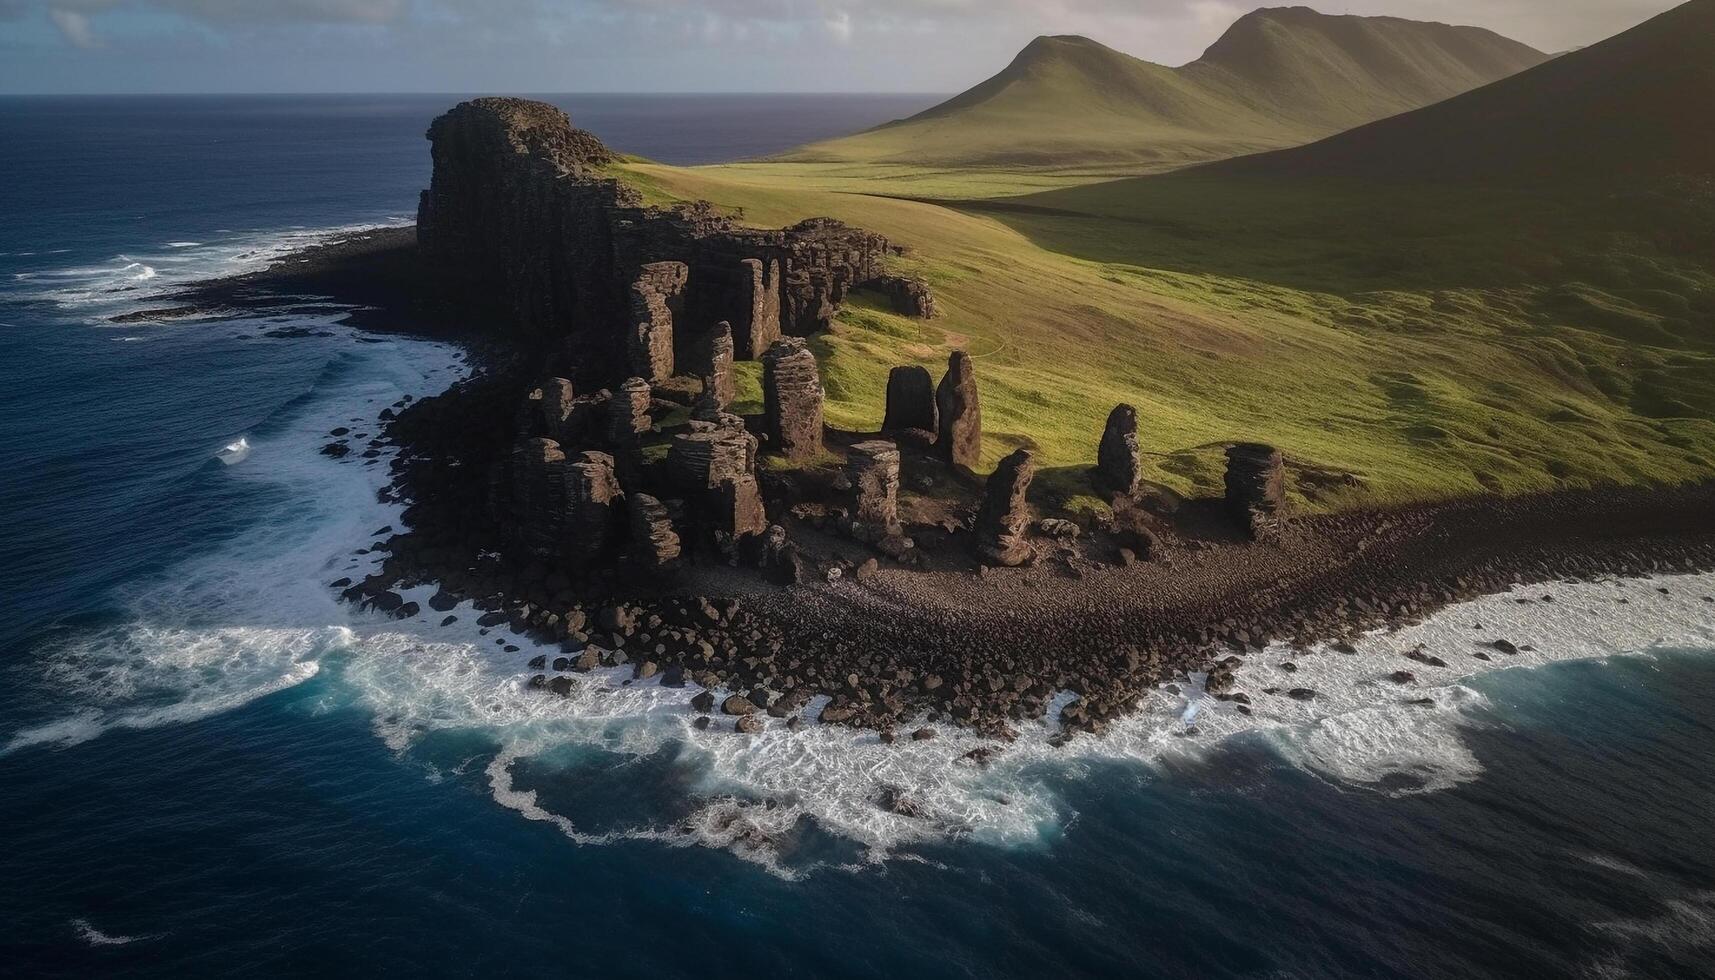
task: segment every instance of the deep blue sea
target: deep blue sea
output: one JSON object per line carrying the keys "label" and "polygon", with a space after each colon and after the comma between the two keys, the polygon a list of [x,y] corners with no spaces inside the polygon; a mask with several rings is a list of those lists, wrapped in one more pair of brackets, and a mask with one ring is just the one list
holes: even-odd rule
{"label": "deep blue sea", "polygon": [[[1715,576],[1539,587],[1450,610],[1421,626],[1364,640],[1361,653],[1259,654],[1240,673],[1246,688],[1314,686],[1314,703],[1261,695],[1247,718],[1185,679],[1107,737],[1051,750],[1045,722],[980,769],[959,758],[979,742],[959,734],[891,748],[851,732],[773,730],[755,739],[690,729],[685,692],[603,677],[564,701],[525,690],[524,658],[461,622],[375,620],[337,604],[327,584],[374,561],[365,548],[399,513],[377,499],[386,464],[316,453],[336,425],[373,433],[381,409],[443,388],[466,370],[456,349],[352,331],[333,307],[167,324],[111,324],[179,282],[242,269],[344,229],[409,220],[429,170],[424,128],[453,97],[0,99],[0,976],[197,975],[1066,977],[1715,977],[1715,604]],[[687,165],[756,156],[917,111],[930,97],[563,97],[575,119],[621,149]],[[1385,679],[1420,642],[1449,662],[1404,690]],[[1501,664],[1473,656],[1494,635],[1535,648]],[[882,809],[883,795],[911,799],[915,817]]]}

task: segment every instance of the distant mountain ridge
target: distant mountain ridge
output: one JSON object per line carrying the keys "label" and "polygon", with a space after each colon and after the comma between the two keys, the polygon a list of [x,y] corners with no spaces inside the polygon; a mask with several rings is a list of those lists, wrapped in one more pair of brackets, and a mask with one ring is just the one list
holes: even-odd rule
{"label": "distant mountain ridge", "polygon": [[1239,19],[1198,60],[1176,69],[1148,63],[1079,36],[1039,37],[1024,48],[1001,73],[921,114],[862,133],[801,148],[784,159],[959,166],[1023,166],[1132,165],[1161,169],[1306,143],[1336,132],[1445,99],[1544,62],[1550,56],[1487,30],[1382,17],[1329,16],[1304,7],[1260,9]]}
{"label": "distant mountain ridge", "polygon": [[1548,179],[1715,174],[1715,0],[1693,0],[1607,40],[1578,50],[1484,88],[1415,111],[1376,122],[1303,147],[1212,165],[1210,171],[1234,173],[1330,175],[1372,179],[1419,178],[1450,180],[1533,181]]}

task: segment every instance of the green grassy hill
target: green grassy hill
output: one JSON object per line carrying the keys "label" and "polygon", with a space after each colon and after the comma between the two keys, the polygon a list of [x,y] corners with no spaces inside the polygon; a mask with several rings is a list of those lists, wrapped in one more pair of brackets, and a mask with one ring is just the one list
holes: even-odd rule
{"label": "green grassy hill", "polygon": [[1442,181],[1532,183],[1584,180],[1613,183],[1615,178],[1715,175],[1715,0],[1693,0],[1627,32],[1445,102],[1345,132],[1310,146],[1215,165],[1214,172],[1235,174],[1345,176],[1375,180],[1430,179]]}
{"label": "green grassy hill", "polygon": [[963,94],[918,115],[853,136],[811,145],[781,158],[793,162],[1013,168],[1075,168],[1149,172],[1307,142],[1368,122],[1435,102],[1541,63],[1547,55],[1485,30],[1380,17],[1327,16],[1306,8],[1261,9],[1240,19],[1196,62],[1174,69],[1138,60],[1080,36],[1042,37],[1029,44],[1004,71]]}

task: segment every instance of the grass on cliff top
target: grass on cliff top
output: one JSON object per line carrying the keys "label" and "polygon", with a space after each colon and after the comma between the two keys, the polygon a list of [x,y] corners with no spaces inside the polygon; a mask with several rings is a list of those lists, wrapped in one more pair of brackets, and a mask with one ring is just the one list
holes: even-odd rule
{"label": "grass on cliff top", "polygon": [[[923,364],[938,378],[949,350],[961,346],[975,357],[984,417],[984,469],[1017,446],[1032,446],[1044,467],[1039,498],[1075,506],[1089,490],[1087,476],[1107,413],[1122,400],[1138,406],[1147,477],[1187,492],[1218,492],[1222,444],[1239,439],[1276,443],[1287,455],[1295,489],[1311,507],[1616,483],[1665,484],[1715,475],[1715,207],[1680,194],[1606,199],[1308,185],[1291,189],[1188,174],[1065,188],[1006,201],[949,206],[821,189],[789,168],[674,168],[637,162],[626,167],[664,194],[742,209],[746,221],[773,227],[823,213],[875,230],[910,248],[897,266],[930,282],[942,315],[929,322],[902,317],[860,293],[842,312],[833,331],[815,340],[834,426],[873,431],[882,419],[887,371],[896,364]],[[1355,474],[1356,488],[1324,474]]]}

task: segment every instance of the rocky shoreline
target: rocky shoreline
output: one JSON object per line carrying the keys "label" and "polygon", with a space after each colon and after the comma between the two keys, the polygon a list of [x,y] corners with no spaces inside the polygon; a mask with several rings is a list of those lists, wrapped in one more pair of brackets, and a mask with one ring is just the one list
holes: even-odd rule
{"label": "rocky shoreline", "polygon": [[[1237,691],[1232,668],[1276,639],[1304,645],[1412,622],[1451,603],[1526,583],[1715,568],[1715,483],[1679,488],[1585,490],[1294,517],[1291,490],[1343,477],[1300,464],[1279,448],[1243,442],[1227,446],[1224,493],[1190,500],[1142,479],[1138,412],[1116,405],[1087,476],[1110,509],[1065,514],[1031,493],[1037,464],[1028,448],[1013,452],[986,478],[972,471],[982,458],[981,379],[972,359],[954,350],[940,379],[913,365],[893,370],[877,431],[838,431],[824,424],[818,363],[805,338],[826,329],[849,293],[866,289],[907,316],[936,315],[928,286],[888,271],[899,244],[825,219],[774,231],[749,228],[703,204],[650,207],[609,171],[613,155],[553,107],[495,98],[459,105],[431,127],[436,172],[414,227],[357,233],[247,275],[200,285],[172,298],[162,317],[326,296],[354,307],[358,325],[455,338],[476,351],[477,375],[442,395],[386,409],[381,440],[398,448],[389,496],[407,503],[404,531],[373,546],[388,556],[372,577],[332,583],[349,602],[403,617],[422,613],[399,590],[434,583],[433,611],[474,602],[483,631],[514,631],[560,649],[518,664],[543,697],[570,694],[597,667],[629,666],[636,681],[704,687],[692,706],[743,733],[813,721],[873,728],[884,736],[934,737],[933,724],[963,725],[1002,738],[1068,690],[1078,697],[1060,711],[1061,737],[1100,732],[1157,684],[1207,670],[1207,690],[1247,711],[1250,698],[1316,698],[1312,689]],[[737,414],[734,361],[761,361],[762,411]],[[326,455],[380,455],[335,429]],[[1519,640],[1483,636],[1475,657],[1503,659]],[[1416,651],[1429,664],[1455,652]]]}

